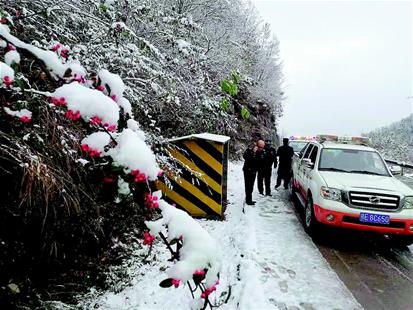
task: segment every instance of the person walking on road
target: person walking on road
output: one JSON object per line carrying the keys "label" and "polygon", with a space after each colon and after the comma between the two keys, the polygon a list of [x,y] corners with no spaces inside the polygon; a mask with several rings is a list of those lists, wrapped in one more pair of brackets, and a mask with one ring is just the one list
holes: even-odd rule
{"label": "person walking on road", "polygon": [[292,147],[288,145],[289,143],[289,139],[284,137],[283,141],[283,145],[279,147],[277,151],[277,156],[278,154],[279,158],[277,181],[275,188],[276,190],[281,184],[281,180],[283,180],[283,184],[285,189],[288,189],[289,181],[290,183],[291,174],[291,170],[292,160],[294,153],[294,151]]}
{"label": "person walking on road", "polygon": [[265,196],[271,196],[271,186],[272,166],[277,167],[277,152],[275,148],[271,144],[271,140],[266,140],[265,145],[263,151],[263,156],[258,156],[259,161],[258,166],[258,189],[260,194],[264,195],[264,186],[265,188]]}
{"label": "person walking on road", "polygon": [[244,164],[243,168],[245,188],[246,204],[249,205],[253,205],[256,203],[252,199],[252,194],[253,190],[259,162],[258,157],[261,154],[259,150],[263,150],[265,143],[261,139],[251,147],[247,148],[243,155],[244,159]]}

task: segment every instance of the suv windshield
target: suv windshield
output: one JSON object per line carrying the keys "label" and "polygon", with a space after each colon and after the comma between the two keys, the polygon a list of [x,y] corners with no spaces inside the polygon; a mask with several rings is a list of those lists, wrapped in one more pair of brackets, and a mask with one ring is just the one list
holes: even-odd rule
{"label": "suv windshield", "polygon": [[390,176],[384,162],[377,152],[361,150],[328,148],[324,148],[322,151],[319,164],[319,171],[338,171],[351,173],[370,174],[375,175]]}
{"label": "suv windshield", "polygon": [[294,152],[299,152],[306,146],[308,142],[306,141],[291,141],[290,140],[289,145],[293,148]]}

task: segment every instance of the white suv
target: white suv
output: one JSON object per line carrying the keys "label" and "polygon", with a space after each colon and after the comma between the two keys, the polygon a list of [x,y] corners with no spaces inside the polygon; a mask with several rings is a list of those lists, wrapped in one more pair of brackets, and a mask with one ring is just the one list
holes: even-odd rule
{"label": "white suv", "polygon": [[393,176],[380,154],[373,148],[361,145],[348,144],[352,141],[361,142],[357,139],[345,139],[346,143],[326,142],[311,141],[293,160],[293,175],[291,185],[291,193],[296,194],[304,207],[304,226],[306,231],[311,234],[319,223],[359,230],[373,231],[387,235],[391,238],[405,245],[413,243],[413,190]]}

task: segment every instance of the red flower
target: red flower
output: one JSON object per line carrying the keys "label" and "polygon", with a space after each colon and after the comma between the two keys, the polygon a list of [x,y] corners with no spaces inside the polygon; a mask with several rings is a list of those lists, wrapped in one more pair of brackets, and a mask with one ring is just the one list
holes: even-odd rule
{"label": "red flower", "polygon": [[90,124],[93,125],[100,125],[102,120],[97,116],[95,116],[90,120]]}
{"label": "red flower", "polygon": [[7,45],[7,51],[15,51],[16,49],[17,48],[13,45],[9,43]]}
{"label": "red flower", "polygon": [[143,244],[146,245],[151,245],[155,239],[155,236],[151,235],[148,231],[145,231],[144,234],[144,240]]}
{"label": "red flower", "polygon": [[75,74],[74,77],[73,81],[74,80],[78,82],[83,84],[84,82],[85,84],[85,80],[83,76],[78,74]]}
{"label": "red flower", "polygon": [[116,102],[117,102],[117,96],[116,95],[112,95],[111,98],[113,100]]}
{"label": "red flower", "polygon": [[53,51],[55,52],[59,50],[62,46],[60,43],[56,43],[52,48]]}
{"label": "red flower", "polygon": [[69,50],[65,48],[61,50],[60,53],[61,57],[65,58],[66,59],[68,58],[69,54]]}
{"label": "red flower", "polygon": [[51,103],[55,105],[56,106],[66,106],[67,103],[66,102],[64,97],[62,97],[59,99],[55,97],[51,97],[50,99]]}
{"label": "red flower", "polygon": [[161,169],[157,174],[157,177],[162,177],[164,173]]}
{"label": "red flower", "polygon": [[206,288],[204,292],[201,294],[201,298],[205,298],[209,296],[212,292],[216,290],[216,286],[220,283],[218,279],[217,282],[209,288]]}
{"label": "red flower", "polygon": [[180,280],[176,279],[172,279],[172,283],[176,289],[177,287],[178,289],[180,282]]}
{"label": "red flower", "polygon": [[103,182],[109,184],[107,183],[111,183],[115,182],[115,179],[110,177],[105,176],[103,180]]}
{"label": "red flower", "polygon": [[89,146],[86,144],[82,144],[81,147],[82,150],[87,153],[91,150]]}
{"label": "red flower", "polygon": [[90,150],[89,153],[89,155],[91,158],[96,157],[100,157],[101,153],[99,150]]}
{"label": "red flower", "polygon": [[131,173],[133,176],[134,176],[138,175],[140,171],[137,169],[136,170],[132,170]]}
{"label": "red flower", "polygon": [[204,277],[206,273],[205,272],[204,270],[196,270],[193,275],[198,275]]}
{"label": "red flower", "polygon": [[20,10],[16,10],[16,17],[18,17],[22,16],[22,11]]}
{"label": "red flower", "polygon": [[[157,202],[158,198],[157,196],[153,196],[150,194],[148,194],[145,199],[148,207],[150,209],[158,208],[159,207],[159,203]],[[136,182],[136,177],[135,180]]]}
{"label": "red flower", "polygon": [[3,17],[0,19],[0,23],[3,24],[7,24],[8,22],[7,18]]}
{"label": "red flower", "polygon": [[139,183],[140,182],[144,182],[146,181],[146,177],[144,173],[140,173],[136,175],[135,178],[135,182]]}
{"label": "red flower", "polygon": [[101,91],[105,90],[105,86],[101,85],[99,85],[95,88],[100,91]]}
{"label": "red flower", "polygon": [[8,76],[4,76],[3,79],[3,83],[4,83],[6,87],[9,87],[13,84],[13,80]]}
{"label": "red flower", "polygon": [[[82,150],[92,158],[95,157],[100,157],[101,153],[99,150],[95,150],[91,148],[91,147],[86,144],[82,144],[81,147]],[[105,180],[104,181],[106,184]]]}
{"label": "red flower", "polygon": [[113,132],[116,131],[117,127],[117,125],[111,125],[107,127],[107,129],[109,132]]}
{"label": "red flower", "polygon": [[22,116],[19,118],[21,122],[26,123],[27,123],[31,122],[31,118],[28,116]]}
{"label": "red flower", "polygon": [[73,112],[72,110],[68,110],[66,113],[66,118],[68,118],[70,120],[75,121],[79,119],[80,117],[80,113],[79,111]]}

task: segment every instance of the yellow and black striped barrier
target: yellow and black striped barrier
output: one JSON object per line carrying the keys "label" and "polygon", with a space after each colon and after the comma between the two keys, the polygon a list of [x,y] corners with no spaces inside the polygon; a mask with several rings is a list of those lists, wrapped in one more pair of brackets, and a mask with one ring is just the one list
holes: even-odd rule
{"label": "yellow and black striped barrier", "polygon": [[[200,217],[222,218],[225,211],[227,196],[228,145],[229,137],[225,136],[203,133],[183,137],[169,140],[171,143],[169,150],[170,155],[174,157],[178,163],[182,168],[182,172],[177,178],[169,177],[167,182],[158,181],[158,188],[162,190],[163,194],[165,200],[188,212],[191,216]],[[195,174],[190,172],[186,167],[190,168]]]}

